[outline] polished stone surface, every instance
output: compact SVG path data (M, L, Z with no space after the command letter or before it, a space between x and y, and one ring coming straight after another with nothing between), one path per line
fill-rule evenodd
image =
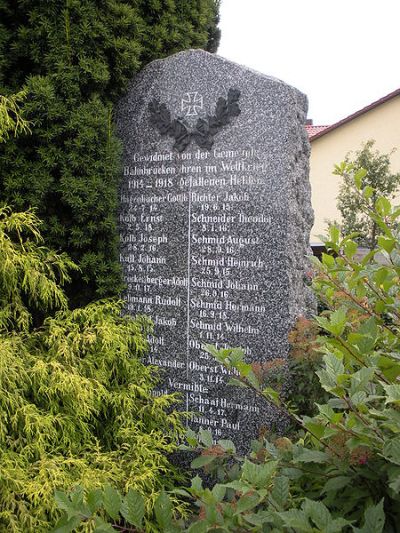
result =
M134 79L117 112L117 126L124 150L120 213L121 257L127 288L126 298L128 313L148 313L156 324L147 361L165 369L164 380L158 391L181 391L185 409L194 412L189 425L194 429L211 429L215 438L231 438L241 450L265 427L281 429L285 422L275 410L261 403L248 391L227 384L226 370L201 348L205 343L245 348L248 360L269 367L274 360L285 360L288 352L287 335L296 317L307 313L311 298L304 283L310 229L313 221L308 178L309 143L304 127L307 108L306 97L291 86L201 50L190 50L151 63Z

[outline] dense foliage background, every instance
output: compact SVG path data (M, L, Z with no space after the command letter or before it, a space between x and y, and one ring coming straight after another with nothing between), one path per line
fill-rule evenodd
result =
M18 209L37 207L39 216L44 222L43 233L49 246L67 252L80 267L83 275L73 275L73 289L67 289L74 305L87 303L94 298L118 294L122 288L118 259L117 212L120 151L113 124L113 105L125 89L130 78L149 61L189 48L203 48L215 52L219 40L217 0L138 0L118 1L68 0L64 2L31 0L8 1L0 0L0 94L16 93L26 84L27 97L24 107L24 115L32 123L32 135L22 135L0 147L0 201L6 201Z

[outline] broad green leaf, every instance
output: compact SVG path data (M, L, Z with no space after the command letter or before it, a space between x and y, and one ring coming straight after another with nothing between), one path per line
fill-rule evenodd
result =
M367 253L366 256L364 256L360 263L363 267L364 266L368 265L378 251L379 250L375 249Z
M364 524L362 528L354 528L355 533L382 533L385 522L385 516L383 508L383 499L375 506L369 507L364 514Z
M338 519L333 519L331 523L329 525L326 530L326 533L342 533L343 531L347 531L347 529L345 530L343 529L347 526L351 525L351 522L342 518L336 518Z
M197 474L193 479L192 477L191 488L196 492L198 492L202 490L202 480Z
M381 355L377 358L377 364L380 370L381 370L385 377L394 382L399 375L400 377L400 365L399 361L394 360L393 357L394 356L388 357Z
M364 298L366 296L367 292L367 286L362 283L357 285L356 286L356 291L355 289L356 296L360 299Z
M242 470L242 474L241 479L248 482L257 488L263 488L267 486L276 470L278 462L276 461L270 461L261 465L257 464L251 462L246 459L243 465Z
M245 384L243 382L236 378L230 378L228 382L228 384L234 386L243 388L247 388Z
M202 443L207 447L211 447L213 443L211 432L207 431L203 429L200 429L199 432L199 438Z
M118 491L114 488L110 486L106 486L104 489L103 502L105 510L110 517L114 520L118 519L121 507L121 497Z
M103 502L103 497L102 490L100 489L94 489L89 492L86 497L86 501L88 505L91 512L93 513L97 511L101 506Z
M239 362L244 362L245 352L242 348L238 347L236 348L230 348L228 349L229 353L229 359L232 364L232 365L236 366Z
M347 407L347 405L345 401L339 398L330 398L328 401L328 405L333 409L346 409ZM335 416L336 414L332 415Z
M386 198L382 196L381 196L376 200L375 204L375 208L378 213L382 216L386 216L390 214L391 212L391 205L390 201Z
M174 494L181 495L179 496L184 496L186 498L190 498L191 496L190 492L186 491L188 490L178 488L174 488L173 490Z
M216 484L212 489L212 493L215 498L218 502L223 500L225 496L226 491L226 487L225 486L220 484Z
M215 346L211 344L204 344L203 346L202 344L202 349L206 352L211 354L213 357L219 361L223 362L228 356L229 352L228 350L221 350L219 349Z
M281 518L284 523L285 527L294 528L295 532L305 533L309 533L313 530L306 515L303 510L297 510L293 509L288 511L276 513Z
M235 367L238 371L241 376L249 379L251 372L252 374L252 369L251 365L243 361L239 361L239 362L235 364Z
M222 450L229 452L236 453L236 448L234 444L231 440L225 439L221 439L216 443L219 445L224 449Z
M286 506L289 496L289 479L284 476L279 476L274 479L274 486L271 495L273 499L281 510Z
M252 514L247 514L243 515L243 519L249 523L256 526L261 526L265 524L272 524L276 522L275 513L270 511L266 511L262 510Z
M335 336L340 336L343 332L347 322L347 310L343 306L330 314L329 320L324 317L316 317L315 319L321 328L331 333Z
M346 476L338 476L328 480L325 484L322 490L322 494L334 491L338 491L346 486L351 482L351 478Z
M350 397L350 399L353 405L356 406L362 406L366 404L367 402L367 394L363 391L358 391Z
M94 533L115 533L115 529L112 526L112 525L106 522L100 517L96 517L95 520L95 526Z
M262 392L264 396L274 404L278 406L280 405L280 399L279 394L276 390L271 387L265 387Z
M302 507L305 513L313 522L320 530L325 531L328 527L332 519L328 509L326 507L322 502L313 501L306 498L303 503Z
M331 225L329 228L329 232L330 238L333 243L338 243L338 242L340 238L340 232L339 228L335 225Z
M208 521L204 520L203 520L196 522L189 527L188 532L189 533L207 533L208 529Z
M165 491L162 491L155 502L154 509L155 514L158 525L161 527L161 531L166 531L172 524L172 503Z
M324 452L319 451L315 450L311 450L304 448L299 455L294 458L294 462L300 462L307 463L311 462L318 463L325 463L329 461L329 455Z
M396 478L394 478L390 481L389 486L393 492L395 492L398 496L400 493L400 475Z
M388 268L386 267L381 267L373 273L373 280L376 285L380 288L382 288L380 286L384 283L388 276L390 272Z
M361 391L363 392L367 390L369 383L373 380L375 373L375 369L368 367L369 368L363 367L358 371L354 373L351 377L350 386L350 394L354 394Z
M336 376L340 374L344 374L344 370L345 372L344 366L342 362L339 358L332 354L326 354L323 359L327 370L328 371L334 376Z
M305 513L314 524L318 527L318 531L326 533L341 533L344 527L351 523L342 518L333 520L329 511L325 505L321 502L305 499L302 507Z
M83 504L84 496L85 492L83 487L79 485L74 487L70 494L70 498L72 503L75 505L79 505Z
M388 468L389 486L393 492L397 495L399 495L400 493L400 467L395 466L391 466L393 467Z
M384 384L383 386L387 395L386 399L385 404L393 403L398 404L400 403L400 385L396 384L392 385L388 385Z
M185 434L185 437L189 447L195 447L195 449L198 445L198 442L197 435L193 430L189 429L188 428Z
M351 259L357 251L358 246L356 245L358 244L353 241L348 241L344 244L343 249L345 254L347 258Z
M207 504L205 507L205 513L206 519L209 523L213 523L217 522L218 518L218 513L216 508L214 504Z
M341 375L344 379L348 379L348 375L344 375L344 366L340 359L331 353L325 355L323 359L325 364L325 369L322 369L316 372L320 380L321 386L326 390L335 393L342 390L341 388L337 389L338 381Z
M335 389L336 383L336 379L332 377L333 376L326 371L324 370L320 370L316 372L316 373L319 378L321 385L326 391L331 392L334 387Z
M386 237L382 236L378 236L378 243L379 247L383 248L386 252L390 254L393 250L396 244L396 240Z
M52 530L52 533L69 533L74 532L81 522L81 520L79 517L75 516L69 519L68 519L67 515L64 515L57 523L54 530Z
M285 476L290 480L296 480L300 479L303 475L303 473L301 469L293 468L284 468L281 470L281 474Z
M377 300L375 303L374 309L375 313L380 314L384 312L386 308L386 304L385 301L381 300Z
M259 503L260 499L259 495L256 493L249 493L240 497L236 504L235 514L239 514L243 512L247 511L253 508Z
M240 367L237 367L237 368L242 376L246 377L247 381L256 389L260 389L260 382L256 375L253 371L251 365L245 365L250 367L249 372L245 373L242 372Z
M250 484L243 481L238 480L234 480L223 485L227 488L230 488L238 492L240 492L244 494L250 491L254 490L254 488Z
M386 441L383 447L382 455L391 462L400 465L400 435Z
M368 185L366 186L365 186L363 190L363 194L364 198L368 199L371 198L374 192L374 188Z
M355 185L358 190L361 190L362 186L362 182L363 178L367 175L367 170L363 168L361 168L354 174L353 178Z
M362 324L358 330L359 334L363 335L363 342L356 344L361 353L366 353L371 350L372 350L375 344L378 334L378 330L376 320L374 317L370 317L369 319L362 323Z
M128 492L123 499L121 506L121 515L131 524L139 528L142 526L145 511L144 502L143 498L140 493L130 488Z
M335 264L335 260L334 257L328 254L324 253L322 253L322 263L328 267L332 268Z
M325 425L320 423L318 423L313 419L312 419L305 421L303 419L303 423L308 430L309 430L312 435L320 439L324 436L325 430Z
M194 459L191 464L191 468L195 469L200 468L209 464L215 460L217 456L213 455L200 455L200 456Z
M316 404L319 411L328 421L331 421L333 417L335 414L335 412L330 405L326 404L318 404L319 403Z
M79 509L72 503L69 497L65 492L56 490L55 493L55 501L59 509L60 509L66 512L68 519L69 519L75 516L79 516L81 514Z
M277 458L279 456L279 452L275 445L266 440L264 443L264 446L266 450L273 458Z

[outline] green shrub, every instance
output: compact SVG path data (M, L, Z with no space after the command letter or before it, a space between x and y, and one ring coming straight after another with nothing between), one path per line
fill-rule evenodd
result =
M318 273L313 282L316 293L329 309L316 319L322 333L319 341L323 356L323 366L317 373L322 387L329 395L328 401L317 402L318 413L314 416L299 416L276 390L262 386L251 365L245 364L243 352L236 350L210 350L219 361L240 371L241 381L293 420L300 428L300 438L293 441L278 437L274 442L254 443L253 453L247 458L236 457L234 448L223 442L211 446L203 436L190 438L191 447L201 449L201 456L192 462L192 467L221 471L221 465L225 460L231 465L224 481L210 489L201 487L200 478L195 478L188 492L200 510L193 524L193 531L210 531L218 528L233 531L302 531L306 532L347 531L365 533L396 532L400 521L400 383L400 235L398 231L399 209L393 208L387 199L379 196L368 214L382 231L377 247L360 261L355 258L357 246L351 235L341 239L339 229L332 227L325 244L334 254L324 254L321 262L313 261ZM353 173L354 194L370 197L371 187L361 188L361 172ZM352 172L352 168L342 167L345 172ZM236 471L232 466L232 461L236 461ZM375 261L377 253L382 257Z
M68 281L71 269L76 268L66 255L57 254L42 245L38 220L33 212L14 213L6 206L0 210L0 530L15 532L48 531L59 515L54 500L54 489L71 488L77 485L96 487L111 483L122 490L136 489L146 496L146 506L151 508L161 488L171 486L177 474L167 459L167 455L175 450L182 431L181 418L171 407L175 400L173 396L151 396L157 380L155 369L144 365L140 358L147 348L147 335L152 326L144 316L134 320L122 314L123 302L104 300L70 311L60 285ZM47 315L40 328L32 328L32 313L39 310Z
M332 227L325 244L334 254L323 254L322 263L315 259L314 265L318 272L313 281L315 292L329 309L315 319L322 333L318 341L323 354L323 361L317 373L321 386L329 398L316 403L317 413L312 416L301 416L279 391L260 380L260 369L245 362L243 350L208 347L209 352L229 369L237 369L241 383L298 425L300 431L295 439L281 437L252 442L252 451L247 458L238 456L233 443L227 439L213 442L211 434L205 431L187 433L187 449L201 452L192 462L192 468L206 471L205 486L200 476L193 478L191 486L170 491L170 497L185 497L192 505L192 515L185 521L174 516L171 500L163 493L161 505L165 531L186 531L191 533L224 532L327 533L351 532L360 533L397 533L400 520L400 282L400 235L398 228L400 209L393 208L387 199L378 197L370 214L383 233L378 239L378 246L360 261L355 258L357 244L350 235L341 239L339 229ZM137 516L126 517L121 506L115 522L104 504L104 490L98 512L94 510L90 520L97 514L118 528L128 527L129 523L142 530ZM78 505L74 507L72 494L68 499L60 506L78 519L87 521ZM361 189L360 173L353 176L355 186L354 194L370 195L370 188ZM145 504L138 493L134 498ZM374 260L378 253L383 259ZM210 485L213 475L217 481Z
M73 286L66 288L73 305L83 305L96 298L119 295L123 287L118 255L117 211L119 178L121 174L120 147L113 125L113 106L126 88L129 80L150 61L190 48L216 48L218 40L217 24L219 3L214 0L160 0L136 1L52 0L0 0L0 94L9 94L26 87L25 117L32 122L32 135L12 139L0 148L0 200L20 211L34 206L43 223L42 232L50 248L65 251L80 266L81 274L73 276Z

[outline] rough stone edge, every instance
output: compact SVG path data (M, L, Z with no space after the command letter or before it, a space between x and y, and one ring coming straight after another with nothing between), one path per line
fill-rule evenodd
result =
M311 203L311 185L309 179L309 162L311 147L305 127L308 108L308 101L306 96L296 89L292 91L294 111L296 118L296 127L293 132L293 143L295 150L291 164L291 184L289 204L289 212L291 217L292 229L289 233L289 237L287 245L291 264L289 270L292 274L289 279L290 293L289 300L290 304L290 321L293 325L299 316L312 317L316 312L316 299L311 289L307 284L309 280L308 275L311 270L310 262L307 256L312 255L312 251L310 247L310 235L314 220L314 214Z

